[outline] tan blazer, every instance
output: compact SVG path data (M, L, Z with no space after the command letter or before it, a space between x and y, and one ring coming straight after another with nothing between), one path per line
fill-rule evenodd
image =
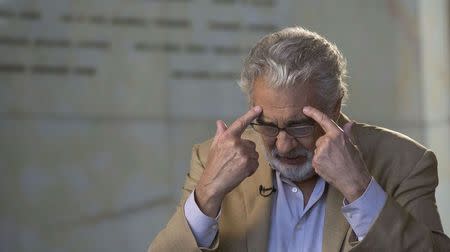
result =
M352 130L356 144L360 150L371 174L387 193L388 197L385 205L364 239L359 242L341 211L343 197L333 186L328 186L326 197L326 209L323 238L323 251L450 251L450 239L444 234L435 202L435 189L438 183L437 172L437 162L434 154L408 137L389 130L355 122ZM218 235L213 242L212 251L228 251L232 252L247 251L267 251L272 203L272 196L264 197L259 195L259 186L272 187L272 172L263 154L263 146L259 135L250 128L242 136L255 142L260 156L258 170L227 195L222 204ZM172 251L199 251L195 239L185 218L184 204L188 196L194 189L204 169L212 140L193 146L191 167L182 190L182 196L176 211L165 228L159 233L150 246L149 251L153 252ZM348 119L343 114L337 124L343 125Z

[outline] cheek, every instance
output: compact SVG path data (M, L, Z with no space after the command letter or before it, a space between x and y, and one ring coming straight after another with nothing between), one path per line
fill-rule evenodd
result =
M299 140L302 146L307 149L311 151L313 151L315 148L315 143L317 139L316 137L312 136L308 137L306 137Z
M317 129L317 127L312 136L305 138L304 137L302 144L308 149L312 151L313 150L316 148L315 144L318 138L320 138L324 133L322 129Z
M266 147L266 151L269 151L273 149L274 147L275 149L276 138L270 138L262 137L262 138L264 145L265 149Z

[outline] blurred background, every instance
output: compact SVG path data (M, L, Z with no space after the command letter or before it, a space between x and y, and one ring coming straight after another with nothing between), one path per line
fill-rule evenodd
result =
M264 35L287 26L300 25L318 32L337 44L347 58L349 67L350 99L344 111L353 119L386 127L405 133L436 152L439 162L440 183L437 193L438 206L446 233L450 233L450 155L449 27L449 4L444 0L154 0L0 0L0 251L144 251L174 211L189 164L192 145L213 137L217 118L230 122L247 110L246 99L237 86L242 59L254 43Z

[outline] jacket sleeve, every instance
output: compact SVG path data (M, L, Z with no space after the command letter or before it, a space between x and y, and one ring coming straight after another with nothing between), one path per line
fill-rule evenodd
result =
M186 177L184 185L182 189L182 196L177 206L176 211L169 221L165 228L159 232L149 247L148 252L190 251L200 252L201 251L198 247L194 236L185 217L184 209L184 205L188 197L194 189L204 169L204 166L200 159L199 152L199 145L195 145L193 148L192 153L191 167L189 172ZM218 245L217 237L216 237L211 250L217 249Z
M436 204L435 195L435 189L438 183L437 170L437 161L435 155L430 151L426 151L409 175L402 181L392 195L388 196L385 205L364 239L359 242L350 242L350 251L450 251L450 239L444 234Z

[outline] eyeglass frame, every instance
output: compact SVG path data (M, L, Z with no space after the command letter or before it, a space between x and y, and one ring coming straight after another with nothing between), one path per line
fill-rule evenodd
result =
M289 136L296 138L301 138L309 136L313 134L316 123L309 124L303 125L291 126L283 127L281 128L275 125L272 125L255 122L251 122L250 124L253 129L257 132L265 136L269 137L277 137L278 135L281 131L285 131ZM310 128L312 129L310 133L305 135L300 136L296 136L289 133L289 128ZM255 126L259 126L270 127L277 130L275 135L271 136L273 135L268 135L261 132L256 129Z

